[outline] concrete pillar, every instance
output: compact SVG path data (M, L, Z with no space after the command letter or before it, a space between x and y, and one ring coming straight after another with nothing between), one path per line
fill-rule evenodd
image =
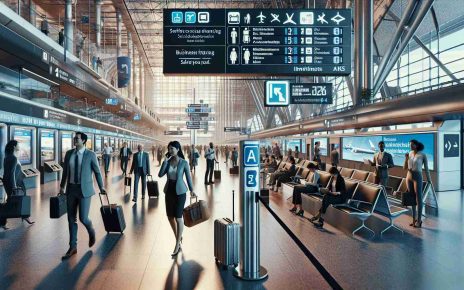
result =
M141 56L139 53L138 58L139 70L138 74L139 82L139 89L138 93L139 101L139 105L142 109L143 107L143 61Z
M101 45L101 29L102 31L101 22L101 9L102 1L100 0L96 0L95 2L95 6L96 22L95 20L96 26L96 46L99 48Z
M363 88L366 92L366 98L370 98L372 93L373 83L373 20L373 15L374 11L373 7L373 0L362 0L363 8L363 16L364 38L364 71Z
M66 0L65 3L65 13L64 26L65 46L66 50L73 54L74 51L74 46L73 42L74 38L73 28L72 17L72 0Z
M133 51L132 43L132 39L131 34L128 30L127 35L127 42L128 52L127 54L130 59L131 57L131 71L130 80L128 86L128 97L129 99L132 98L132 89L133 77L132 79L133 73L133 69L134 69L132 65L132 49Z
M36 24L36 14L35 10L36 6L33 0L29 0L29 21L33 26L37 27Z
M117 52L116 56L118 57L121 56L122 37L122 17L120 11L118 11L116 12L117 30Z
M354 45L354 88L353 105L357 106L360 102L361 94L364 83L364 38L363 15L363 0L356 0L355 4L354 31L354 38L355 36Z
M137 54L137 50L134 46L133 53L132 61L133 67L133 90L132 88L133 95L132 97L135 102L135 97L137 97L138 93L139 93L137 89L138 88L137 85L138 80L137 77L137 60L136 56Z

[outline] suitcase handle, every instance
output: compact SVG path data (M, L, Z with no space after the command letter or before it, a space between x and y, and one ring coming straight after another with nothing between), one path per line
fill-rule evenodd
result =
M112 212L108 196L108 193L105 194L107 200L110 213L112 213ZM102 195L100 191L99 196L102 207L104 206L103 201L101 195Z
M190 196L190 204L192 204L192 199L195 199L195 202L199 201L198 200L198 196L194 195L196 196Z
M234 201L235 197L234 199L235 194L233 189L232 192L232 213L233 211L232 216L232 221L236 220L235 219L235 208Z
M149 177L149 181L153 181L153 177L150 173L148 176L147 174L147 180Z

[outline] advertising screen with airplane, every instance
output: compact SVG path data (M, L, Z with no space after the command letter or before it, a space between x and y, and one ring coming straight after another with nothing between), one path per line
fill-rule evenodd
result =
M17 140L20 146L20 150L18 158L21 164L21 165L25 165L32 164L32 129L22 128L18 127L13 129L14 130L12 135L14 140Z
M432 133L423 133L421 134L409 134L387 135L364 136L350 137L342 137L342 159L362 162L366 159L372 160L375 153L378 152L378 142L383 141L385 142L385 150L392 155L395 166L403 166L405 158L405 154L410 152L409 141L414 139L424 144L424 152L427 156L429 169L434 170L435 135Z
M55 159L55 135L54 131L42 130L40 134L40 141L41 149L40 147L41 155L41 160L44 161L50 161Z
M316 142L320 142L320 155L323 156L327 156L328 154L328 138L314 138L313 141L313 149Z

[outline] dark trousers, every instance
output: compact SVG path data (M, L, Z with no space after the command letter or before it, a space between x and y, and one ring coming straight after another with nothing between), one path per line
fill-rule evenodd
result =
M304 193L309 194L318 192L318 188L316 186L312 185L296 185L294 188L293 194L292 201L293 204L297 204L301 205L302 203L302 199L301 194Z
M141 177L142 181L142 196L145 196L146 186L147 185L146 178L147 175L143 173L143 168L139 167L133 172L135 172L134 181L134 198L137 199L138 191L138 186L139 180Z
M416 206L412 206L412 213L413 219L416 219L421 222L422 218L423 202L422 198L423 192L423 181L422 172L420 172L408 171L407 178L406 177L408 191L411 192L415 193L417 204Z
M127 156L125 157L121 157L121 164L120 164L122 172L125 174L127 170L128 161L128 157Z
M207 169L205 175L205 183L209 181L210 182L212 182L212 180L214 169L214 160L212 159L207 159Z
M109 171L109 167L111 156L108 154L103 154L104 165L105 173Z
M95 234L95 232L91 221L89 218L89 213L91 202L91 197L83 197L81 187L81 185L68 184L67 191L67 207L68 223L70 238L69 244L71 248L77 248L77 234L78 230L77 219L77 212L79 209L79 219L86 228L90 236Z
M322 206L320 210L321 213L326 213L327 208L332 204L343 204L345 201L343 197L339 195L337 195L325 194L322 201Z

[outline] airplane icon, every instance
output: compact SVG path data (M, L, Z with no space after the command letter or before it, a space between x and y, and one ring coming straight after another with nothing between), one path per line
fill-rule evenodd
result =
M371 154L375 154L376 152L376 150L374 144L369 139L370 149L366 148L357 147L353 147L352 144L348 144L344 146L344 147L354 153L360 153Z
M281 15L277 14L271 13L271 15L273 19L272 18L271 23L275 21L279 22L280 24L281 20L280 22L279 17Z
M259 23L261 24L264 23L264 19L266 18L265 14L264 16L261 10L260 14L255 18L259 18L260 19Z
M294 15L294 14L293 12L290 16L287 12L286 14L287 20L282 24L286 24L290 23L296 25L296 22L292 19Z
M329 21L325 20L325 15L326 17L325 13L320 14L322 15L318 15L317 20L319 22L322 24L328 24L328 22Z

